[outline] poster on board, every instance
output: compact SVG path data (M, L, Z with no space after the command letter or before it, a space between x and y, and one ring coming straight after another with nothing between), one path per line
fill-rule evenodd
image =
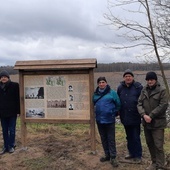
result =
M45 119L73 119L90 120L90 108L89 87L89 74L70 74L68 75L25 75L24 78L24 89L25 111L25 118L34 119L38 118Z

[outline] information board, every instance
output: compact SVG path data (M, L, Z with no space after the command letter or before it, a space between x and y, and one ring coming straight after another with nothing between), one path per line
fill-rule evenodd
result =
M24 75L24 89L25 111L25 118L40 119L73 119L90 120L90 115L89 80L89 74L71 74L67 75Z

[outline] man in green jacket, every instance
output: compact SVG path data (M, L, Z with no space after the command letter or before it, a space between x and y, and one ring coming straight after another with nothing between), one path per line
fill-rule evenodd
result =
M166 126L166 110L168 106L168 96L166 92L165 88L163 88L157 80L157 76L155 72L148 72L146 75L146 79L147 85L142 89L140 97L139 95L138 106L138 110L142 118L144 128L144 132L146 140L147 146L148 146L152 162L150 166L145 169L147 170L161 170L165 169L163 168L165 164L165 158L163 146L164 142L164 130Z

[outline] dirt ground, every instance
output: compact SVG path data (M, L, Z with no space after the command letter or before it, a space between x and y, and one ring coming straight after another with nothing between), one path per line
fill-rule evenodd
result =
M27 138L27 147L23 148L21 144L20 133L20 129L17 128L16 143L16 148L15 152L11 154L7 153L0 156L0 170L109 170L113 169L122 170L144 170L149 164L149 157L147 148L144 145L143 150L143 160L142 164L137 164L123 163L124 157L126 153L126 142L121 142L117 141L117 151L118 155L117 158L119 162L119 167L113 168L109 162L101 163L99 160L103 153L101 146L100 140L98 134L96 140L96 154L93 154L91 151L90 137L88 128L84 130L78 129L73 131L68 129L63 130L60 126L51 125L44 128L37 128L33 130L28 129ZM2 137L0 141L0 146L2 146Z
M29 169L45 169L68 170L93 170L91 169L98 170L102 170L113 169L109 162L105 163L99 163L99 159L102 154L102 150L100 146L97 147L97 152L95 155L91 153L89 133L88 135L86 131L84 134L73 135L66 132L62 132L56 129L50 129L50 131L45 133L38 131L37 134L28 134L27 144L27 148L22 148L21 144L19 140L18 131L17 140L17 144L16 151L12 154L6 153L0 157L0 164L3 165L0 169L3 170L22 169L20 170ZM126 165L121 164L120 169L124 167ZM128 165L129 167L133 165ZM126 167L127 168L127 164Z

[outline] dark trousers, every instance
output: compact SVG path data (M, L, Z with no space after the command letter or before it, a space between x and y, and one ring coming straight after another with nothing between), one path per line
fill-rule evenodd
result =
M147 146L148 146L151 157L152 163L156 163L157 168L162 167L165 165L165 158L163 146L164 142L164 129L146 129L144 126L144 130Z
M124 126L126 134L127 143L127 147L130 155L135 158L141 158L142 156L142 150L141 141L140 137L141 129L140 125L127 125L129 126Z
M15 146L15 142L16 126L16 122L17 116L13 117L1 118L1 123L3 135L4 144L4 148L8 149Z
M116 158L116 149L115 134L115 123L105 124L101 124L97 123L98 129L101 139L102 144L104 151L104 152L106 156L110 156L112 158Z

